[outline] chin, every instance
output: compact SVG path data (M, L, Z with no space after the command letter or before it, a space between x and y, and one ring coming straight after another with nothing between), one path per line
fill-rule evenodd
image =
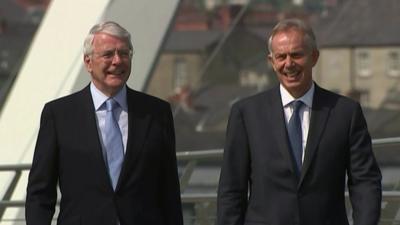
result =
M108 81L107 82L111 85L115 84L118 85L118 84L126 82L127 79L125 77L119 76L112 76L114 77L109 77Z
M296 80L284 79L283 81L282 79L282 84L283 82L284 86L289 87L298 87L302 85L302 81L300 80Z
M113 80L115 81L109 82L107 82L107 86L113 88L113 89L117 89L121 87L125 84L125 82L121 80L117 81Z

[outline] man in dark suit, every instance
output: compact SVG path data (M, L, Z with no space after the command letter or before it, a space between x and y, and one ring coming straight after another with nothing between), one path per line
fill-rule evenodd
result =
M129 32L115 22L105 22L94 26L84 42L84 62L88 71L91 75L91 83L84 89L76 93L47 103L43 109L38 137L28 183L26 202L26 220L28 225L50 225L57 200L57 183L61 193L60 211L57 224L74 225L183 225L175 150L175 139L172 114L168 103L161 100L133 90L126 86L131 70L132 46Z
M218 193L217 225L349 225L345 207L345 186L347 173L347 184L353 211L354 225L377 225L380 217L381 199L381 174L372 150L369 132L359 103L321 88L312 80L312 68L317 62L319 54L313 32L309 26L297 19L288 19L280 22L275 26L269 39L269 59L281 84L270 90L237 102L232 108L227 130L226 143Z

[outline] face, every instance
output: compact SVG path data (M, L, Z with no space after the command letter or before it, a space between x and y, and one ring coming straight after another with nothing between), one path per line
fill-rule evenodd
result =
M318 59L319 53L317 49L312 50L307 44L303 32L295 29L290 29L290 30L278 32L273 38L271 44L272 52L268 58L274 69L280 82L283 86L293 97L298 98L305 94L312 85L312 69Z
M94 85L107 96L113 96L125 85L129 77L131 70L131 60L132 52L129 48L129 45L126 40L104 33L95 34L92 46L93 48L93 53L89 55L84 55L84 60L87 70L91 75L91 79Z

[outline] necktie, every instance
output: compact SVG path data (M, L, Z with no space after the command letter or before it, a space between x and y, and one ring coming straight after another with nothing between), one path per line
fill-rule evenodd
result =
M295 161L297 168L297 173L300 174L302 162L302 129L300 117L299 112L303 104L302 101L294 101L291 103L293 106L293 113L289 121L288 126L288 131L290 142L291 148Z
M121 169L122 165L124 152L123 153L123 148L122 137L120 129L116 119L114 115L114 110L119 107L118 103L113 99L111 98L106 101L106 107L107 113L106 111L105 130L105 138L104 143L106 151L106 157L109 173L112 183L113 188L115 189L117 184Z

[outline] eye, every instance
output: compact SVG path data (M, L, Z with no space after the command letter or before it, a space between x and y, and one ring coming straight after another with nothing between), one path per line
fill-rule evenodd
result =
M275 54L275 59L279 61L281 61L285 59L287 57L283 54L277 54L276 56Z
M303 57L304 56L304 52L295 52L291 54L291 57L295 59L298 59Z
M114 55L114 51L105 51L101 54L101 58L102 57L106 59L109 59L113 57Z
M118 54L122 57L125 58L129 58L131 54L131 51L129 50L119 50Z

